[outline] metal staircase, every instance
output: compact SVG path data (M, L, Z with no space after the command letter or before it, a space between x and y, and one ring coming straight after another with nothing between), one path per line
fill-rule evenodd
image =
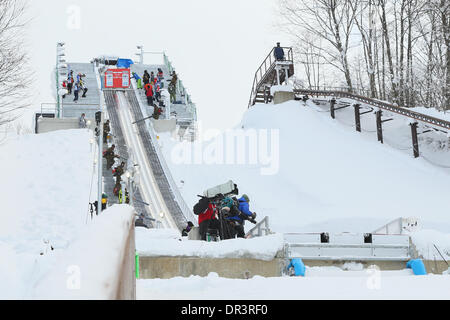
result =
M275 47L274 47L257 70L255 74L253 83L248 107L252 106L256 103L266 103L270 101L270 88L274 85L278 84L277 78L277 74L279 74L279 83L281 84L294 75L293 49L289 47L282 47L285 53L285 60L275 60L274 53Z

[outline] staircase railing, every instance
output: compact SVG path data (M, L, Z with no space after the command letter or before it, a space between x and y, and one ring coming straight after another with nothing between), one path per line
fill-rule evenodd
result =
M276 61L274 55L274 51L276 47L274 47L262 63L255 73L254 79L251 92L249 103L249 107L253 105L258 91L260 88L262 81L266 79L269 74L275 69ZM289 61L293 63L293 49L290 47L282 47L285 53L285 61Z
M251 230L247 232L246 237L246 238L250 238L266 236L271 234L272 233L269 226L269 217L266 216L266 217L255 225Z

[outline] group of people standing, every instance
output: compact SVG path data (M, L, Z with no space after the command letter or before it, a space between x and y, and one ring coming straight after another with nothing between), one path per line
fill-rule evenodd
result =
M67 93L62 96L64 100L67 95L71 95L73 90L74 96L73 102L78 103L80 91L82 94L81 98L85 98L88 91L88 89L86 86L84 79L87 76L84 74L78 73L75 78L73 70L69 71L67 80L64 80L62 85L67 91ZM76 77L76 82L75 80Z
M161 99L161 91L164 87L164 75L162 69L158 67L156 74L152 71L150 73L145 69L142 79L137 73L133 72L133 76L137 82L138 89L143 89L145 93L147 98L147 102L149 106L155 106L155 101L159 103ZM169 82L168 86L168 90L170 95L170 99L171 103L176 102L176 89L178 80L178 76L174 70L171 75L171 79L166 81Z
M103 152L103 156L107 161L106 166L108 170L112 170L112 174L115 179L115 185L113 190L113 194L118 198L120 204L124 203L129 204L130 202L128 191L125 187L124 193L123 193L121 184L122 180L122 176L125 171L125 162L121 161L120 165L112 169L116 159L120 159L121 157L115 153L115 144L111 144L113 145ZM110 132L110 122L108 119L104 124L103 131L104 143L107 143L107 139Z

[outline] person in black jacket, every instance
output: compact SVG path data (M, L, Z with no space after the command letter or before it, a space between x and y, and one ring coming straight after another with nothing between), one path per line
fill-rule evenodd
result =
M143 77L142 77L144 85L149 84L150 82L150 75L146 69L144 72L144 73Z

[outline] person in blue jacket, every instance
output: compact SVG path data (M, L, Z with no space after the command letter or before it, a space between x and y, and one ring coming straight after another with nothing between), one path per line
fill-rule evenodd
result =
M227 218L227 220L229 220L234 223L234 231L238 238L245 238L245 233L244 228L245 220L249 219L254 220L256 217L256 213L250 211L249 206L250 199L249 198L245 193L238 201L239 205L238 208L241 214L239 215L235 215Z
M142 80L140 76L137 73L133 72L132 75L132 77L136 80L137 84L137 88L140 89L144 88L143 87L142 84Z
M285 54L283 48L281 47L279 42L278 41L277 46L274 50L274 55L276 60L280 61L284 60L285 56Z

